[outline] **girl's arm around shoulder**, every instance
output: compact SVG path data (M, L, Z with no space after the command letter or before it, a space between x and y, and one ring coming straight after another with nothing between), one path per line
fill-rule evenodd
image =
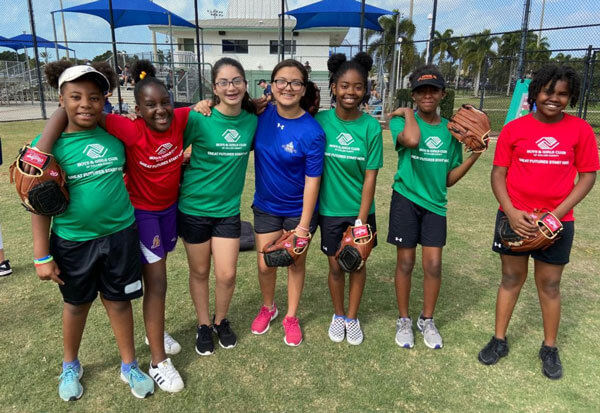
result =
M53 145L59 138L67 126L68 124L68 120L66 112L63 107L59 107L47 122L39 139L35 146L42 152L51 153Z
M404 127L400 132L392 128L392 133L397 135L393 136L396 145L400 145L407 148L416 148L419 144L421 135L419 127L415 117L413 109L409 108L401 108L396 109L393 113L388 114L388 118L400 117L404 117Z

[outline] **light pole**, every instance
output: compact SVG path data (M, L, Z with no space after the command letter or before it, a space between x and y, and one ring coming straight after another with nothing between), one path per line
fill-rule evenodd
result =
M398 66L396 71L397 77L396 81L396 85L400 85L400 89L404 88L403 87L402 65L402 44L403 40L402 37L398 37L399 47L399 51Z
M433 19L433 14L431 13L429 13L427 17L427 18L430 22L429 28L428 31L429 35L426 47L425 64L428 64L429 60L430 48L431 38L431 34L432 26L431 22Z
M546 0L543 0L542 3L542 8L540 22L540 27L537 42L537 48L539 48L542 35L543 24L545 11L545 4Z

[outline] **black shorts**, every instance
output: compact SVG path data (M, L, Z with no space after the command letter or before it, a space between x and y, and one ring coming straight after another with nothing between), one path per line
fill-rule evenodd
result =
M502 244L499 234L497 230L500 220L505 216L504 212L498 210L494 230L494 234L492 250L497 253L514 256L527 256L531 255L532 258L548 264L559 265L566 265L569 261L574 235L574 221L561 221L563 225L563 229L560 234L560 238L546 250L537 250L522 252L513 252Z
M53 256L61 272L59 277L66 283L59 287L65 302L75 305L80 305L93 302L99 291L105 299L113 301L127 301L143 296L142 281L141 256L137 226L134 224L125 229L110 235L87 241L71 241L64 239L53 233L50 238L50 252Z
M186 243L195 244L203 243L209 240L213 237L228 238L240 238L241 234L241 226L240 213L234 216L221 218L196 216L186 214L178 210L177 227L178 234Z
M418 205L394 190L392 195L390 208L389 221L389 228L387 242L399 247L408 248L414 248L419 244L428 247L442 247L446 245L447 227L447 222L446 217L434 213Z
M291 217L285 216L277 216L261 210L253 205L252 207L254 214L254 231L258 234L272 233L284 229L288 231L295 229L300 224L300 216ZM314 212L309 226L309 230L314 236L318 223L318 213Z
M321 236L321 250L328 256L334 256L339 248L343 235L349 225L354 225L355 223L356 217L336 217L319 215L319 224ZM377 231L375 214L370 214L367 219L367 223L371 226L373 233ZM375 235L373 248L377 246L377 236Z

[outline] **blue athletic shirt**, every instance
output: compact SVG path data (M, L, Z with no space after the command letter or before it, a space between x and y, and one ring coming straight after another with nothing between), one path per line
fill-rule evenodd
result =
M325 144L325 133L319 124L308 112L296 119L287 119L278 115L275 105L268 105L264 112L260 115L254 141L255 175L255 186L254 205L259 209L272 215L290 217L301 216L305 183L305 176L312 177L318 177L322 175Z

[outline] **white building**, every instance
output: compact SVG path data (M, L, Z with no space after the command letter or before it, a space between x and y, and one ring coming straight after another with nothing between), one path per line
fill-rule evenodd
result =
M269 79L272 68L279 62L278 42L280 37L280 21L277 16L281 11L281 0L230 0L224 18L203 19L198 22L202 30L202 40L204 56L204 62L212 64L220 58L226 56L239 60L247 72L249 81L262 78ZM295 18L285 18L285 56L294 58L304 63L308 61L312 69L311 78L321 78L327 75L327 61L331 47L340 46L348 31L348 28L323 28L307 29L295 32L292 30L296 22ZM195 62L195 44L196 34L194 28L173 27L173 42L177 44L175 63ZM169 36L169 26L155 25L149 27L153 34L159 33Z

